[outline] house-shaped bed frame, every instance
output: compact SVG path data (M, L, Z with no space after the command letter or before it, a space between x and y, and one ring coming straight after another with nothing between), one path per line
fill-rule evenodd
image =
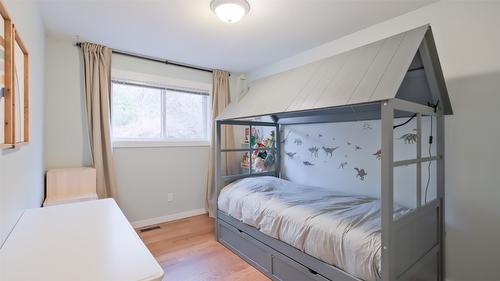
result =
M444 115L453 114L430 26L427 25L300 67L258 81L240 101L231 105L216 119L216 139L220 140L222 126L241 125L251 128L255 126L273 126L277 135L273 148L221 148L221 142L217 140L216 153L216 178L217 196L224 186L237 179L267 175L280 177L281 150L279 132L282 125L369 120L381 120L382 155L381 164L381 280L444 280ZM219 241L272 279L288 281L319 280L351 281L359 279L336 267L315 258L283 242L267 236L251 226L245 224L218 210L216 214L216 236ZM251 167L248 174L232 175L221 175L221 158L223 153L234 152L252 152L258 149L271 150L276 152L275 171L253 173ZM393 181L394 167L416 164L416 209L397 220L393 220L394 186ZM393 161L394 118L412 116L416 117L417 129L416 159ZM434 160L437 164L437 197L429 202L422 202L422 164ZM436 156L424 157L422 153L422 116L432 116L436 119ZM268 116L269 122L258 121Z

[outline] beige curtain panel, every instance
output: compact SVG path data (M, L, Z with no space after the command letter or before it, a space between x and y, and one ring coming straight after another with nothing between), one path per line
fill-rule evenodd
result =
M112 50L106 47L90 43L82 43L81 47L83 52L85 87L86 113L86 118L93 163L97 173L97 193L99 198L116 197L116 189L113 160L112 159L112 150L110 128L110 103L111 81L111 64Z
M215 184L215 164L216 142L216 135L215 118L230 104L229 77L229 72L218 70L214 70L213 73L212 108L212 129L207 178L206 200L208 213L211 217L215 217L215 212L216 196L217 192ZM231 175L237 164L237 160L229 153L223 153L221 160L221 175ZM222 147L234 147L234 135L232 126L223 126L221 129L221 143Z

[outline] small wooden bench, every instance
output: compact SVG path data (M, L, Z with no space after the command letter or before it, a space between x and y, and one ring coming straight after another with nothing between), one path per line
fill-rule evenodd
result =
M47 172L47 187L46 198L43 204L44 207L49 206L70 203L98 199L96 191L96 169L89 167L79 167L73 168L52 169Z

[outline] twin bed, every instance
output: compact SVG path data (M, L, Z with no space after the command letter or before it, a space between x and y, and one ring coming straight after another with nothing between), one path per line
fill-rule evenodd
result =
M364 196L356 196L339 193L325 188L300 185L274 177L266 176L264 177L246 178L232 183L223 188L219 196L218 205L219 210L232 217L257 229L264 234L284 242L320 260L337 267L358 278L368 281L379 280L381 275L381 233L380 200ZM410 210L396 205L394 216L399 217Z

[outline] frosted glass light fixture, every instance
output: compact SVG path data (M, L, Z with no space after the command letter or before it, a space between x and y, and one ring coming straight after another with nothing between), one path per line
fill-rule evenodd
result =
M227 23L234 23L239 21L249 12L250 8L249 3L245 0L212 0L210 6L212 10L219 18L221 20Z

